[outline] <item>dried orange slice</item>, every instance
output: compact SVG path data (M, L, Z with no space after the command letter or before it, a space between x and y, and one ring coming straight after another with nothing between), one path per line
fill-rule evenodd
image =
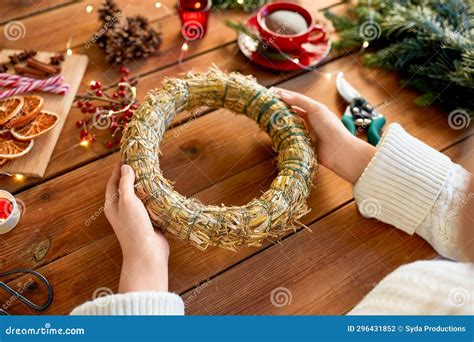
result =
M15 139L9 132L4 134L0 135L0 159L15 159L25 155L30 152L34 144L34 140L26 141L19 141Z
M41 135L49 131L56 126L59 121L59 116L55 113L43 110L30 122L24 126L18 128L14 128L10 131L13 136L17 139L22 141L29 140L36 138Z
M24 104L24 100L23 97L17 96L13 96L15 97L11 97L1 100L0 101L0 125L2 125L6 123L12 118L17 115L22 108Z
M24 102L23 106L19 112L12 118L7 122L5 126L10 128L14 128L23 126L33 120L42 108L44 102L42 97L35 95L24 96Z

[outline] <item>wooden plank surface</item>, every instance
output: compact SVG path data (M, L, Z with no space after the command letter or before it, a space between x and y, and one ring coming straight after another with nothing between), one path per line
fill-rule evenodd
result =
M65 50L69 39L72 47L85 43L101 25L98 19L98 9L103 0L88 0L78 2L49 11L37 16L33 16L20 20L21 36L14 36L18 39L2 39L2 44L1 48L20 49L26 48L47 51L58 51ZM163 0L161 8L155 8L155 1L143 0L136 0L132 2L124 0L118 0L116 1L126 16L133 16L145 13L148 19L153 22L160 19L173 14L175 1L171 0ZM93 11L89 14L86 10L87 6L92 6ZM6 24L0 27L0 28L1 32Z
M356 211L349 184L321 166L308 203L313 210L301 220L312 227L312 233L301 229L277 245L267 244L261 248L243 248L235 253L212 247L204 253L179 241L171 240L170 289L183 295L190 314L245 313L345 313L386 274L403 263L434 256L433 250L418 237L411 237L375 221L362 218ZM117 290L121 259L120 248L111 228L101 213L105 185L118 155L98 144L87 150L79 148L74 122L81 117L74 109L64 128L43 183L36 186L34 181L16 183L9 179L0 179L0 187L19 192L30 186L17 197L26 204L26 212L19 226L10 233L0 236L0 270L24 267L39 269L53 284L56 299L46 314L66 314L76 305L92 298L94 291L102 287ZM455 145L447 152L458 159L464 158L467 145L472 151L472 138L465 139L469 132L450 130L445 112L435 107L419 108L414 103L415 92L401 88L397 76L390 72L364 69L354 55L329 62L320 72L279 74L263 70L248 62L234 46L235 34L223 25L223 18L243 19L244 14L237 12L212 13L209 33L204 40L192 44L184 63L177 63L176 58L181 48L180 25L173 8L175 1L167 0L162 12L148 11L153 22L160 21L165 37L161 54L130 68L142 77L139 87L140 97L148 89L158 86L164 77L177 75L194 67L205 69L215 61L224 70L254 74L261 83L297 90L324 102L336 113L341 114L345 105L335 89L334 76L340 70L374 104L378 104L390 122L399 122L412 134L439 150ZM161 164L166 177L176 182L176 191L211 204L243 204L267 189L276 172L268 137L249 120L221 109L196 118L190 113L182 113L175 122L178 126L165 134ZM66 6L24 19L28 32L23 41L34 46L60 28L59 20L68 17L68 28L46 42L52 50L64 49L65 40L74 31L72 47L82 45L98 26L96 11L88 15L84 9L87 4L98 5L99 1L88 1ZM85 89L90 80L100 78L108 86L115 81L118 72L104 63L102 52L94 47L84 52L93 60L80 89ZM277 287L286 287L292 294L292 305L281 307L271 306L270 294ZM128 15L146 11L154 2L137 1L136 8L126 10ZM333 5L338 1L325 0L317 2L304 0L314 10ZM8 309L9 313L38 314L15 302ZM27 295L38 301L42 295L39 288L27 290ZM28 276L10 281L11 286L22 286ZM0 304L9 298L0 292ZM51 25L40 25L51 20Z
M215 249L203 253L192 247L184 247L181 242L171 241L170 276L170 290L183 294L188 314L237 314L241 313L290 314L344 314L351 308L386 275L399 266L415 260L432 258L437 254L417 236L410 236L375 220L362 218L356 211L355 205L352 201L311 226L312 232L302 230L278 244L270 246L261 253L252 248L243 249L236 253ZM55 290L55 302L45 314L66 314L75 306L92 299L94 291L100 288L116 291L120 272L121 258L120 248L114 236L110 235L62 258L54 260L38 270L51 281ZM453 146L445 152L454 162L461 163L472 150L474 139L470 137ZM327 186L328 197L317 195L313 205L321 206L334 195L334 190L346 186L350 193L350 186L327 170L317 177L330 177L339 180ZM291 292L292 304L284 307L272 306L270 299L271 292L279 287L286 287ZM8 310L12 313L23 313L38 314L15 302ZM44 297L44 292L36 288L25 293L37 301ZM9 283L13 287L26 282L29 277L25 276ZM224 272L216 277L208 270L219 267ZM7 301L9 296L0 293L0 303ZM201 274L200 278L192 280L191 274ZM249 189L256 188L251 183ZM188 283L194 285L190 290Z
M61 67L62 69L60 75L64 77L64 82L70 86L68 93L64 95L59 95L44 93L38 93L44 100L43 109L56 113L59 117L59 122L52 130L35 140L33 148L28 154L22 157L8 162L0 167L0 173L19 174L32 177L43 177L62 129L70 111L74 98L87 66L88 60L86 56L82 55L73 55L67 56ZM0 57L1 62L7 62L8 56L22 51L18 50L2 50ZM49 58L52 53L38 52L37 59L44 62L49 62Z
M30 15L37 15L39 14L57 7L63 6L68 4L72 4L75 0L3 0L1 4L2 8L0 15L0 25L5 24L10 21L15 20L20 20Z
M6 247L4 265L7 269L23 265L30 267L37 267L77 251L87 248L92 261L110 246L115 246L101 260L108 256L114 264L120 261L120 251L103 216L99 217L92 225L86 226L83 222L100 209L106 181L114 161L119 156L113 155L51 181L24 193L20 197L33 212L28 211L21 225L15 229L15 233L1 238ZM220 165L220 174L214 175L217 179L227 172L225 166L233 165L230 161L221 159L225 152L232 151L227 145L211 152L202 147L213 143L197 132L201 120L207 119L212 121L211 115L217 115L217 112L196 120L180 135L171 130L165 139L183 138L184 145L179 144L177 149L172 141L164 146L164 157L169 156L170 160L162 163L166 175L172 179L179 178L183 171L185 176L197 174L202 178L190 176L190 183L177 182L177 189L188 195L193 195L193 187L202 185L199 180L206 182L207 173L212 165ZM218 249L213 249L203 254L191 247L185 246L182 242L172 242L172 249L175 256L171 262L171 287L177 291L183 291L257 252L255 249L244 249L236 254ZM264 165L258 165L226 179L194 195L207 203L241 204L267 187L274 174L274 167L269 159ZM310 200L310 206L317 209L302 222L308 223L350 200L351 196L349 185L323 169L316 179L316 189ZM431 137L440 121L436 121L418 133L422 139ZM254 141L246 145L239 141L235 146L260 149L260 153L269 154ZM447 147L457 139L453 134L449 140L447 136L443 139ZM19 255L17 250L26 243L30 247ZM314 83L314 87L325 87L324 82ZM233 140L217 138L222 144ZM195 169L189 166L190 161L198 165ZM232 122L225 115L222 122ZM234 153L234 158L241 158L241 153ZM91 270L93 277L99 277L95 270ZM65 210L64 203L68 203L71 209ZM202 260L197 264L189 263L192 260ZM246 185L248 179L255 181ZM109 274L103 276L115 279ZM245 131L249 130L246 126L242 126ZM171 149L170 155L165 152ZM397 118L404 116L402 112ZM371 82L369 77L365 82ZM245 195L244 190L250 191ZM209 127L205 123L202 127ZM115 269L110 267L111 273ZM238 166L235 171L241 170Z
M263 161L271 157L269 140L250 120L222 111L217 111L195 120L188 125L167 132L162 146L163 156L161 163L165 176L176 182L176 190L189 196ZM33 235L29 234L31 224L47 231L44 235L50 236L52 240L67 238L54 244L65 253L69 250L63 246L67 246L72 251L84 245L87 241L71 238L77 234L74 226L83 226L83 221L101 207L103 190L114 161L118 155L95 162L56 180L34 188L20 195L27 205L41 210L37 212L28 211L26 216L9 241L12 249L7 248L4 254L9 255L8 264L12 267L21 265L25 259L15 253L15 247L23 243L24 239L34 239ZM427 120L428 125L422 130L412 123L419 121L420 109L409 111L399 106L400 102L395 101L387 108L390 122L399 120L415 135L424 140L433 140L436 135L435 143L443 149L460 139L459 133L450 129L443 114L430 113L438 120ZM331 63L325 70L339 70L345 67L347 77L358 87L365 87L367 98L374 103L381 103L388 95L387 89L398 86L397 80L392 73L380 72L371 75L362 72L358 63L350 64L351 59ZM335 86L332 80L313 74L306 74L283 85L285 87L295 87L312 96L325 92L325 104L337 112L341 99L337 96ZM66 229L57 223L58 217L68 217L69 209L63 210L64 197L71 200L70 205L75 209L65 223L70 228ZM45 221L42 215L42 206L50 207L48 214L57 213ZM61 159L52 162L65 163L70 156L66 154ZM378 78L378 87L373 84L372 78ZM95 227L93 231L100 235L101 230ZM52 250L49 255L56 258L56 252ZM64 231L63 235L55 235L58 230ZM30 258L31 266L35 265L34 259ZM242 127L241 131L235 131L235 127ZM38 243L31 240L31 245ZM270 172L275 168L269 167Z
M418 260L431 259L438 254L418 236L411 236L376 220L363 218L357 211L355 203L352 203L310 226L311 231L303 230L240 264L219 276L205 282L182 296L186 304L188 314L311 314L333 315L345 314L359 302L380 280L399 266ZM472 136L448 149L446 153L454 162L463 164L467 156L472 153L474 140Z
M238 70L255 75L262 84L270 86L301 73L301 71L282 74L268 71L255 66L242 56L235 45L225 45L235 40L235 33L224 25L224 18L239 20L248 15L241 12L215 12L210 22L209 33L203 40L196 42L191 42L191 47L186 57L192 57L206 50L210 52L182 64L176 64L182 41L179 22L177 16L171 16L161 21L163 31L169 38L164 41L160 55L152 57L145 61L134 63L130 66L133 75L145 74L138 86L139 97L143 98L149 89L159 86L164 77L171 76L177 76L187 70L195 68L205 70L214 63L229 71ZM60 137L60 142L54 152L53 159L44 177L48 179L90 161L109 154L111 151L103 144L98 143L86 150L79 145L78 130L74 123L83 117L79 110L73 109ZM80 48L75 52L86 54L90 60L89 66L79 91L85 91L91 80L100 79L105 86L112 84L119 78L117 68L108 66L104 60L102 51L94 46L88 49ZM5 177L0 177L0 186L12 192L18 191L25 187L41 182L41 180L29 179L25 182L19 183L12 179ZM333 0L323 0L311 5L314 11L338 3ZM189 118L189 113L183 113L175 120L180 122ZM98 140L102 139L106 132L98 132ZM176 65L164 69L160 69L171 63ZM216 51L211 51L215 48L224 45L225 47ZM161 70L148 75L151 70Z
M432 258L437 254L420 238L401 233L375 220L370 221L359 215L354 202L319 222L310 226L311 232L304 230L273 246L215 278L201 285L199 294L193 289L182 296L187 305L187 314L318 314L327 315L344 314L357 303L386 275L402 264L422 259Z
M246 118L232 114L224 110L219 110L197 119L186 125L167 132L162 145L163 157L160 163L166 177L176 182L175 189L189 196L263 161L272 157L269 139L263 132L259 131L258 126ZM73 206L80 212L85 209L87 214L83 219L92 215L102 204L103 199L101 195L116 156L109 159L99 159L83 171L79 169L55 180L36 187L20 195L27 205L38 208L47 204L51 209L50 213L57 211L59 217L63 206L62 196L80 202ZM389 95L386 89L392 89L398 85L397 80L392 73L380 72L371 77L379 79L379 86L373 86L371 78L362 72L363 68L349 57L330 64L323 68L324 72L344 69L348 78L357 86L366 86L366 97L373 103L382 103ZM342 101L337 94L334 81L318 74L307 74L281 85L287 88L298 87L312 96L319 93L325 93L325 102L334 112L339 112L339 105ZM16 228L15 235L20 245L24 239L19 230L29 231L29 224L37 222L44 229L64 230L55 223L55 217L45 221L41 216L36 219L33 212L28 211L20 226ZM62 167L74 156L65 148L66 152L55 158L49 163ZM23 263L23 258L17 259L12 247L12 257L8 259L11 267ZM73 227L77 224L77 220L68 219L72 227L64 233L68 236L77 232ZM86 192L83 196L92 200L83 202L78 191ZM55 200L46 194L60 192ZM60 246L69 245L62 240L54 245ZM43 196L47 200L39 201L38 196ZM56 239L54 232L46 234ZM456 136L451 136L449 142L455 140ZM79 148L76 153L84 153ZM16 246L11 240L9 245ZM75 191L68 191L72 186ZM235 127L240 127L236 132Z
M319 71L315 71L287 82L284 86L290 89L304 92L311 96L324 102L336 113L344 112L345 103L338 95L335 86L334 75L339 71L345 71L348 79L356 86L364 90L364 94L373 104L383 104L382 110L390 122L397 121L412 128L416 135L418 130L422 133L430 122L435 121L436 133L428 138L433 143L446 146L445 142L461 138L466 131L455 131L449 128L446 113L435 107L421 108L415 105L414 100L416 92L409 90L401 90L399 80L395 74L384 71L367 69L362 67L357 59L350 56L330 63ZM181 65L177 65L155 73L143 78L139 86L140 97L144 97L145 89L151 89L160 85L162 80L168 75L176 75L192 68L205 69L215 61L220 61L219 66L224 70L239 70L244 73L255 75L260 83L268 86L279 82L288 76L268 72L260 69L249 63L240 54L235 46L227 46L220 49L201 56ZM78 130L75 125L75 121L83 117L78 110L73 110L66 124L60 137L60 142L57 146L45 175L47 179L102 156L109 154L111 151L101 144L97 143L86 149L78 144ZM36 180L29 179L25 182L20 183L8 177L1 177L0 182L1 187L13 192L20 190ZM385 105L384 102L391 99L392 95L397 93L397 97ZM327 77L327 73L331 73L331 78Z

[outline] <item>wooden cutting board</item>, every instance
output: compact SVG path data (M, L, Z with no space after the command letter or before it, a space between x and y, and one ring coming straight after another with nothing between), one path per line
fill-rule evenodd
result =
M34 92L44 98L44 104L43 109L57 113L60 117L59 122L52 130L36 139L32 151L23 157L10 161L0 167L0 174L4 173L11 174L20 174L31 177L43 177L61 131L67 118L88 63L88 58L84 55L73 55L66 56L66 60L61 64L62 70L61 74L64 78L64 82L69 84L70 88L68 93L64 95L57 95L48 93ZM22 51L4 49L0 53L0 61L4 62L8 61L8 56ZM46 52L39 52L36 58L45 62L49 62L49 57L54 53Z

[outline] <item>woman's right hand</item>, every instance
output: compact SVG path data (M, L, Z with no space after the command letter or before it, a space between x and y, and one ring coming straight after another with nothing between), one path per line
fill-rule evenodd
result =
M297 114L304 119L310 132L311 136L317 147L318 160L321 164L330 169L343 178L352 183L356 183L362 173L374 155L376 150L373 146L364 141L353 136L344 126L338 117L325 105L299 93L279 88L271 89L285 102L292 107Z

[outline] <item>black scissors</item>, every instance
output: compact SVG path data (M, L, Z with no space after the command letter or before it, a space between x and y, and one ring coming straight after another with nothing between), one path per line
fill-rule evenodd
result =
M36 271L29 269L16 269L8 272L0 273L0 277L2 277L14 274L30 274L36 277L47 289L47 299L45 303L40 305L33 302L24 296L19 292L13 289L5 283L0 281L0 288L3 289L12 295L11 300L17 299L24 304L34 310L39 311L43 311L47 309L51 305L53 298L53 292L52 287L45 277ZM0 307L0 315L9 315L6 310Z

